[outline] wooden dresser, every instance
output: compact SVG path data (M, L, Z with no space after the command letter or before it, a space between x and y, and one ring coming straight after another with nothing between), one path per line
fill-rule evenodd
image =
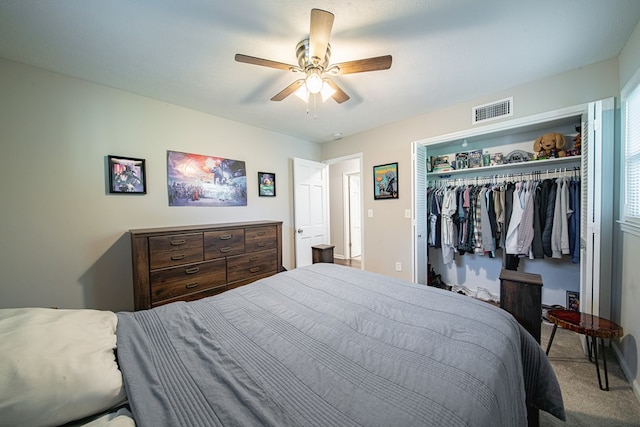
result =
M216 294L272 275L283 270L282 263L282 222L270 221L254 221L233 223L130 230L132 249L134 296L134 304L135 310L147 309L179 300L186 301L198 299Z

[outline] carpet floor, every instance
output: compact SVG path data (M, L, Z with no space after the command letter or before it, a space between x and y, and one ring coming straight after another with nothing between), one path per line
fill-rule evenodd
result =
M549 358L560 384L568 422L562 422L546 412L540 411L540 427L640 427L640 402L625 377L611 348L606 349L609 383L610 391L603 391L599 388L595 365L591 363L583 351L579 334L558 328L549 354ZM543 321L541 344L545 351L553 326ZM604 385L604 374L602 378Z

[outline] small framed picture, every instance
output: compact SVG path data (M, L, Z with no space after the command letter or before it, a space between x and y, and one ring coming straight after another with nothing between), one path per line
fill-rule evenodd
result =
M267 172L258 172L259 196L262 197L276 197L276 177L275 173Z
M108 155L109 181L109 192L116 194L146 194L146 183L145 160L136 158Z
M566 291L566 306L568 310L579 311L580 311L579 294L579 292L571 291Z
M374 188L374 200L391 199L398 199L398 163L392 163L373 167Z

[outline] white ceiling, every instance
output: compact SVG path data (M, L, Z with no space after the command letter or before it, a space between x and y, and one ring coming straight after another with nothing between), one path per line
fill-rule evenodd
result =
M634 0L319 0L312 2L297 0L50 0L1 0L0 5L0 57L35 66L315 142L331 141L336 133L347 136L393 122L617 56L640 19L640 1ZM308 35L311 8L325 9L336 15L331 38L332 63L391 54L394 62L390 70L332 77L352 98L341 105L331 100L317 105L317 119L295 95L274 103L270 98L299 77L290 72L234 62L236 52L296 65L295 45Z

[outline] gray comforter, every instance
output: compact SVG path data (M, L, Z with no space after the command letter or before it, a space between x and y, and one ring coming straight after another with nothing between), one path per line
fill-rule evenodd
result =
M419 426L526 426L525 394L530 404L565 419L558 382L540 346L509 314L486 303L468 297L383 276L331 264L316 264L279 274L216 296L189 303L175 303L149 310L132 313L118 312L118 356L134 418L139 426Z

